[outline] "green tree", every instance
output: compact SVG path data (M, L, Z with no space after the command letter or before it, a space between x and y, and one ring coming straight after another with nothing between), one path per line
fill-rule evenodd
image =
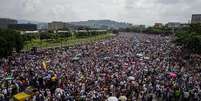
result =
M0 54L1 52L0 57L3 57L7 55L7 52L5 48L7 47L6 44L7 46L7 41L2 37L0 37Z
M192 52L195 53L201 53L201 24L191 24L189 28L187 28L184 30L177 33L176 34L176 42L180 45L181 45L186 49L187 49Z
M0 47L1 45L0 50L1 54L0 56L3 57L11 54L14 48L16 51L17 52L21 52L19 51L23 48L24 44L23 38L20 34L20 33L17 32L12 30L0 30L0 44L1 42Z

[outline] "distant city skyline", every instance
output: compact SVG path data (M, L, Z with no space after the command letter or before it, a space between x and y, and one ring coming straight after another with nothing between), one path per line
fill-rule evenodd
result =
M159 23L176 22L181 22L186 23L191 20L192 14L201 14L201 0L83 0L28 0L0 0L0 18L9 18L21 20L30 20L42 22L60 21L67 22L79 21L94 20L99 20L106 19L113 20L121 22L126 22L134 24L141 24L152 25L157 22Z

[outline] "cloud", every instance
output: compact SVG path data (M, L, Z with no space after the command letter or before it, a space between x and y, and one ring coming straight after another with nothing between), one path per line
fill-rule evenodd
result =
M169 21L173 21L186 22L190 19L192 13L201 13L201 0L0 0L0 17L4 17L20 19L24 19L40 21L45 21L47 22L56 20L59 21L66 21L64 22L73 21L85 20L96 19L108 19L120 21L130 22L134 24L152 24L156 22L161 22L165 23Z

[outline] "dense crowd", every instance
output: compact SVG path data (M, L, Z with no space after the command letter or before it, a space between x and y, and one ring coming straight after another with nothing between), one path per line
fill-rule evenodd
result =
M122 33L110 39L90 44L79 45L74 47L64 48L45 49L34 52L36 53L31 52L16 54L7 58L1 59L0 74L0 101L9 101L15 95L26 90L28 86L34 88L31 98L26 100L37 101L106 101L104 100L113 101L155 101L201 101L201 57L198 55L185 56L182 51L182 48L174 45L171 41L171 37L157 35L153 35L129 33Z

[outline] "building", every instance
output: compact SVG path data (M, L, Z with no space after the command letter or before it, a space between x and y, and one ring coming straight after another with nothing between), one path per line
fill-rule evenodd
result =
M11 24L7 27L10 29L22 31L33 31L37 30L37 25L35 24Z
M48 30L53 31L61 30L65 29L65 23L61 22L59 22L53 21L55 22L48 23Z
M17 20L6 18L0 18L0 29L7 29L10 24L17 24Z
M20 31L20 34L23 34L21 35L26 34L36 34L40 32L36 30L37 31Z
M162 28L163 26L163 24L161 23L155 23L154 26L156 28Z
M201 14L193 14L192 16L191 23L201 23Z
M177 22L169 22L165 25L169 28L180 28L181 27L181 23Z
M69 30L78 30L81 26L70 24L72 23L65 23L65 28Z
M145 29L147 27L144 25L134 25L131 27L141 29Z
M188 23L183 23L179 26L182 28L185 28L190 27L190 24Z
M40 30L48 30L48 23L41 23L37 24L37 29Z

